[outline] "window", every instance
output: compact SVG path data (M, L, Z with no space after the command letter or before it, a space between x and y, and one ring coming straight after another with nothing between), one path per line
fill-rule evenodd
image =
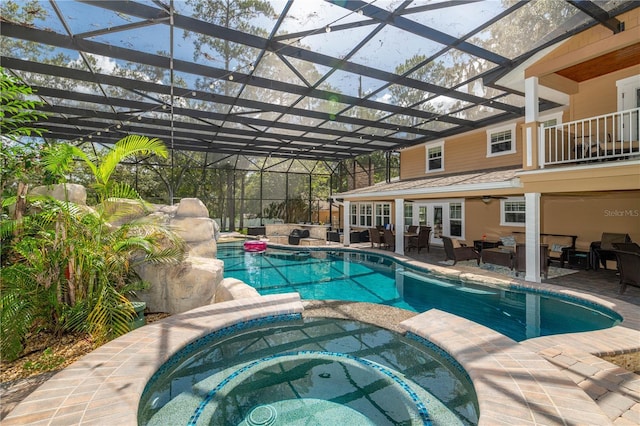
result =
M375 226L383 226L391 222L391 205L388 203L377 203L375 206Z
M462 237L463 234L462 229L462 203L449 203L449 220L450 234L451 236Z
M426 145L426 172L443 171L444 169L444 141L438 141L440 142L433 143Z
M413 207L412 203L405 203L404 206L404 222L405 226L408 226L413 224Z
M372 203L361 203L359 206L360 213L359 218L359 226L366 227L372 227Z
M501 201L501 225L510 226L525 226L525 202L523 198L509 198Z
M543 127L544 128L546 128L561 125L562 123L562 119L563 113L561 112L556 112L558 113L549 114L542 116L539 117L539 120Z
M353 226L358 226L358 214L357 216L358 208L358 204L356 203L352 203L350 207L350 225Z
M487 132L487 157L515 153L515 131L516 125L515 123L511 125L498 128L488 129Z
M350 221L350 225L357 227L372 227L373 217L372 215L373 211L373 205L370 203L351 203Z

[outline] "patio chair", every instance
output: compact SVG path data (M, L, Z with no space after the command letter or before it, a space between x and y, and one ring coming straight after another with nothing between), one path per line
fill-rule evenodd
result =
M384 232L384 236L385 246L391 250L391 251L395 251L395 236L391 230L385 228Z
M467 246L456 239L452 239L446 236L441 236L444 244L445 254L446 257L445 260L454 260L453 266L459 261L475 259L479 266L480 262L480 256L478 252L473 247Z
M408 245L407 249L409 250L416 247L419 254L421 249L426 247L428 253L430 250L430 236L431 228L427 227L421 226L418 231L418 235L414 237L413 236L409 238Z
M516 244L515 267L516 276L518 276L519 272L526 272L526 245L522 243ZM549 246L546 244L540 244L540 271L543 275L546 280L548 278L549 260Z
M616 248L612 245L615 243L630 243L631 239L628 234L618 233L610 233L604 232L600 241L591 242L590 250L593 268L597 271L598 270L600 263L606 271L607 267L606 260L616 260L616 256L612 251Z
M634 242L629 242L631 243L612 243L613 247L617 250L623 251L630 252L640 253L640 245Z
M418 225L410 225L409 227L408 225L407 232L410 233L418 233L419 227Z
M369 238L371 242L371 247L375 247L375 244L377 244L377 248L382 248L385 243L385 241L384 237L377 228L369 228Z
M625 292L627 284L628 285L640 286L640 253L617 250L613 250L618 266L620 279L619 284L620 284L619 293L622 294Z

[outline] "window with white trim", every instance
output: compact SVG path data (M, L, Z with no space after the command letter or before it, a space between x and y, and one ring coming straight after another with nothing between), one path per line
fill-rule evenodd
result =
M539 120L543 127L544 128L550 127L557 126L562 124L562 118L563 114L562 112L558 112L556 113L544 115L539 117Z
M518 197L511 197L506 199L501 200L501 225L506 226L525 226L525 207L526 207L524 198Z
M491 129L487 129L487 157L509 154L517 152L515 147L516 141L515 135L516 123L510 125Z
M462 237L463 233L462 226L462 203L449 203L449 227L451 236Z
M356 227L371 227L373 219L373 203L351 203L350 220L350 225Z
M391 222L391 203L375 203L375 226L383 226Z
M405 226L408 226L413 224L413 204L411 203L405 203L404 206L404 222Z
M350 225L353 226L358 226L358 204L356 203L351 203L350 208Z
M440 142L431 143L425 146L426 148L426 172L443 171L444 169L444 141L438 141Z
M372 218L373 208L371 203L360 203L359 206L360 213L359 216L359 226L366 227L372 227Z

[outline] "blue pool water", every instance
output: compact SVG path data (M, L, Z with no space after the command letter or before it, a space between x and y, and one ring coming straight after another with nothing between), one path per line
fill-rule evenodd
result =
M614 312L603 307L578 300L572 300L542 293L519 291L445 280L435 277L427 271L413 268L395 261L389 257L362 251L328 250L293 251L270 248L264 253L257 254L244 252L240 243L218 244L218 258L224 261L224 277L234 277L254 287L262 295L297 291L303 299L338 300L377 303L419 312L435 308L460 316L489 327L517 341L539 336L595 330L611 327L623 319Z
M438 348L414 335L403 335L362 322L324 318L309 318L302 320L299 316L286 319L253 320L214 333L193 343L173 356L151 379L141 397L137 422L142 425L263 425L347 425L351 426L400 425L460 426L477 424L479 414L475 391L467 374L456 361Z

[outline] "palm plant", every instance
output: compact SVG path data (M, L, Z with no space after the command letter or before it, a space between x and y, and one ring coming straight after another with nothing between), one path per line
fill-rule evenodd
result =
M145 204L136 191L127 184L114 182L112 176L118 164L124 159L138 154L167 156L166 147L158 140L135 135L122 138L103 158L92 158L78 148L70 145L59 145L47 151L42 160L46 170L62 179L71 169L74 159L79 158L89 167L95 180L92 186L96 192L98 202L93 208L44 197L30 199L31 214L18 221L6 221L0 230L4 235L17 229L21 230L12 247L15 261L2 270L2 292L0 296L1 318L0 333L2 354L8 358L17 357L22 348L22 340L35 327L44 327L59 333L69 330L82 330L91 333L97 344L129 332L129 323L135 312L126 296L145 285L134 272L134 266L139 262L176 262L182 259L185 245L170 229L147 218L136 219L117 226L112 223L122 216L145 209ZM123 198L135 202L120 203ZM7 204L15 201L7 198Z

